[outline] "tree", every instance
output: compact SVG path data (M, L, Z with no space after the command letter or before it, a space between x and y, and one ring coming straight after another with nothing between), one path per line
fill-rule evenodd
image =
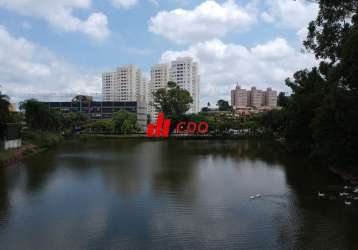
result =
M64 127L68 129L73 129L76 127L81 127L88 123L89 121L89 119L87 115L81 113L77 113L71 112L72 113L67 113L63 114L64 118Z
M46 104L40 102L35 99L30 99L20 103L20 110L25 113L25 121L28 127L29 128L34 130L53 131L62 131L66 128L70 127L73 128L71 125L72 123L70 119L61 112L57 111L50 111Z
M48 108L44 104L40 102L35 99L31 99L20 103L20 110L21 110L25 112L25 120L28 127L32 129L47 130L49 129L50 120Z
M289 97L287 96L286 95L284 92L280 92L278 96L278 106L281 107L287 107L287 106L289 102Z
M9 110L10 104L8 96L0 94L0 124L4 124L8 121L9 117Z
M203 107L201 111L204 112L209 112L211 110L207 107Z
M192 104L193 100L188 90L182 89L173 82L168 82L168 88L162 88L153 93L154 97L154 104L153 104L157 111L162 112L167 116L176 116L184 114L190 109L190 104Z
M329 164L342 167L354 167L358 170L358 80L358 0L318 0L320 9L317 18L309 24L307 40L303 42L306 49L314 53L317 59L321 60L319 67L311 70L302 70L296 73L293 80L287 80L286 84L291 88L293 93L283 111L287 116L287 126L285 130L286 139L292 144L299 147L308 149L312 156Z
M92 131L100 133L113 133L115 128L115 125L113 121L109 119L105 119L103 120L99 120L89 124L84 127L86 128L90 128Z
M114 122L116 134L117 133L122 133L126 134L131 132L135 132L137 129L136 122L137 124L137 118L135 113L133 113L123 110L120 111L115 113L114 112L112 120Z
M218 100L217 105L219 109L219 111L231 111L232 109L233 108L229 105L228 101L222 100Z

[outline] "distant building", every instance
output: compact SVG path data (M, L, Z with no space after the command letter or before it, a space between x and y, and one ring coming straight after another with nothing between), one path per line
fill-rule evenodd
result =
M278 99L277 91L274 91L270 88L268 88L265 94L266 102L265 104L266 106L274 108L277 107Z
M129 112L136 113L137 117L137 122L141 129L145 129L147 121L146 112L146 108L144 98L139 98L135 101L126 102L114 101L106 101L100 102L96 101L92 101L92 98L88 96L77 96L69 102L42 102L48 106L49 110L58 111L65 113L81 113L87 115L89 119L95 120L106 119L111 119L114 113L123 110L125 110Z
M118 67L116 71L112 72L107 72L102 74L102 85L103 101L111 101L120 102L122 101L127 102L131 102L136 101L138 97L147 95L145 94L146 89L143 83L142 78L142 74L141 70L134 65L123 65L125 66Z
M249 98L249 93L247 90L239 88L241 87L237 85L236 89L232 90L231 93L231 102L232 106L239 107L247 107L249 104L250 96Z
M158 64L151 67L150 78L150 83L148 92L147 96L148 100L148 112L151 116L151 119L154 120L156 119L157 113L154 106L153 107L154 101L153 93L162 88L166 88L169 80L169 66L166 64Z
M246 90L239 87L241 86L237 86L234 90L231 91L231 103L232 107L236 110L241 110L246 113L253 109L260 111L270 110L277 107L277 91L273 91L270 87L266 91L260 90L259 91L256 87L252 87L251 90Z
M250 101L249 106L251 106L257 108L262 107L260 106L265 106L265 96L264 91L256 89L256 87L252 87L250 93Z
M178 84L178 86L189 91L193 99L193 103L189 111L191 113L198 113L200 110L200 83L199 68L199 64L192 59L194 58L188 57L178 57L177 59L171 62L170 73L170 80Z
M150 86L148 95L148 103L149 105L148 110L152 120L156 120L157 112L154 107L149 104L154 104L154 99L152 93L162 88L166 88L169 81L175 82L179 87L188 91L193 99L193 103L190 108L189 113L198 113L200 110L200 84L199 67L198 63L194 61L192 57L179 57L173 61L169 64L158 64L151 67L151 74Z
M103 102L135 102L139 99L144 100L147 114L150 114L152 119L156 118L157 112L153 106L154 98L152 93L159 89L166 88L169 81L173 81L180 87L189 91L193 99L193 103L190 108L189 113L195 113L199 112L200 102L200 86L199 65L190 57L180 57L168 64L158 64L151 67L150 80L143 76L142 71L134 65L124 65L118 68L113 72L108 72L102 73L102 86Z

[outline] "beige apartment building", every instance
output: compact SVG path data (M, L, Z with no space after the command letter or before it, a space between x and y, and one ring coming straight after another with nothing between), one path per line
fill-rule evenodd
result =
M270 109L277 107L277 91L273 91L270 87L265 91L257 89L256 87L252 87L251 90L242 89L240 86L236 86L236 88L231 91L231 104L234 109L243 109L248 110L248 108L261 109L263 110Z

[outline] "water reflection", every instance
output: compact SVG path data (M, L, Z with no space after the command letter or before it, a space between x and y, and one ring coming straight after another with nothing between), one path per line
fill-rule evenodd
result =
M318 199L316 193L320 190L327 192L336 190L343 185L336 177L315 167L303 156L293 156L282 152L279 145L261 141L157 141L121 140L92 142L68 145L40 154L25 161L18 166L0 170L0 241L4 249L149 249L187 248L204 249L212 248L269 249L358 249L358 242L355 236L355 228L357 221L357 206L345 207L340 200ZM249 195L258 193L262 194L262 199L250 200Z
M9 200L9 196L8 192L6 176L5 170L2 168L0 168L0 228L5 224L9 215L8 213L10 208Z

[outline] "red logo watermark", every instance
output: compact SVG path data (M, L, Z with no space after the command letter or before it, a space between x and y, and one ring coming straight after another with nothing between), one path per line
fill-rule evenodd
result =
M154 137L160 138L160 137L164 138L168 138L169 136L171 121L170 119L165 119L164 114L163 112L162 112L158 114L157 121L155 124L151 123L148 125L147 130L147 137L153 138ZM186 122L187 121L182 121L177 124L175 131L178 134L199 134L203 135L208 133L208 129L209 127L207 122L203 121L202 121L198 123L192 121Z
M171 121L170 119L166 119L164 118L164 114L162 111L160 114L159 112L157 119L157 123L155 124L150 123L147 128L147 137L160 137L167 138L169 135Z

